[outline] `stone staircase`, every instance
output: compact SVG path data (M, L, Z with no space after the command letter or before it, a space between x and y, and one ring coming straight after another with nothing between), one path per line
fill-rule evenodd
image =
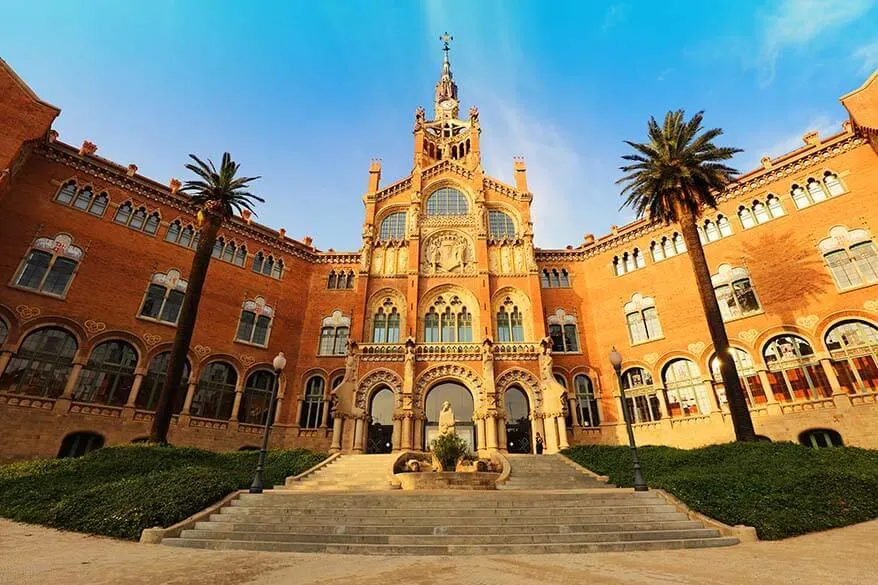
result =
M738 543L682 513L657 493L614 488L590 477L555 456L513 456L510 480L518 482L503 491L381 491L390 488L387 475L392 456L344 456L289 488L270 490L262 494L244 494L176 538L164 538L163 544L177 547L273 551L403 555L468 555L558 553L647 550L726 546Z
M283 489L293 491L357 491L388 490L393 488L390 483L391 473L391 466L397 457L396 453L386 455L341 455L327 465L297 481L288 480Z
M498 489L509 490L542 490L615 488L615 486L598 480L584 473L579 469L573 466L567 459L560 455L507 454L511 468L511 472L507 481L499 485Z

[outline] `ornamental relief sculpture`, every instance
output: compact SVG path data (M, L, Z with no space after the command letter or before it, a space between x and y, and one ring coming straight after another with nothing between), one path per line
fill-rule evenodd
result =
M406 275L408 268L408 246L403 242L389 242L375 247L372 253L372 259L370 269L370 274L377 276L387 276Z
M476 268L474 257L474 251L468 238L462 234L448 231L440 231L430 236L423 246L421 268L422 273L427 275L450 274L475 274Z
M524 245L519 242L505 242L498 245L493 245L488 248L489 269L490 273L494 274L515 275L520 275L528 273L527 251Z

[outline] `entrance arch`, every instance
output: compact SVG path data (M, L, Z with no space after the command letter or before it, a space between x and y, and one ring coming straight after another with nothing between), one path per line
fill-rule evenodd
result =
M509 453L532 453L531 433L530 406L526 393L522 389L516 386L510 386L505 393L505 400L507 447Z
M477 448L475 426L473 419L474 409L474 399L468 388L458 382L442 382L432 387L428 392L425 399L425 413L426 417L425 434L425 448L429 450L431 441L437 437L439 428L438 422L441 409L444 402L449 402L454 413L456 434L468 443L471 451L475 453Z
M371 454L384 453L391 453L392 449L394 395L392 390L385 386L375 392L371 397L369 410L370 422L367 431L366 452Z

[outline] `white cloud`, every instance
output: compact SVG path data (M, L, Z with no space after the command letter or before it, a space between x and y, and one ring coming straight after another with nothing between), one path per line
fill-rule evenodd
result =
M774 10L763 17L760 24L762 40L756 63L759 73L761 85L766 86L773 81L779 59L784 51L806 46L820 41L820 36L831 29L845 24L865 14L873 6L873 0L784 0L775 5Z
M798 130L778 139L772 144L766 148L764 144L756 146L746 151L752 155L748 159L746 168L741 168L741 172L748 172L760 166L759 159L763 156L768 155L775 158L804 146L803 137L806 133L816 130L822 138L838 133L841 129L842 119L831 119L829 115L821 114L816 116L806 125Z
M852 58L861 62L860 73L868 76L878 68L878 41L876 41L857 48L851 55Z

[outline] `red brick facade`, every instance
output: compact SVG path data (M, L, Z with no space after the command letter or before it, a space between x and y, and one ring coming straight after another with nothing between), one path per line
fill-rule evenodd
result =
M422 448L438 413L429 411L428 393L438 384L453 382L472 398L472 438L478 450L507 449L511 387L524 393L531 433L541 432L550 450L581 442L622 443L618 387L606 357L613 345L623 353L627 384L636 397L636 432L640 442L693 446L733 438L721 387L711 374L712 351L686 252L673 247L675 228L642 220L564 250L535 250L525 163L516 159L514 186L485 177L480 161L478 110L472 108L467 119L458 118L457 90L446 65L436 91L436 119L416 112L413 174L385 187L380 185L380 163L371 164L361 251L328 253L238 217L219 233L236 251L212 261L190 353L191 378L171 428L171 441L221 450L258 445L263 404L255 372L270 370L271 357L282 350L289 360L281 384L273 444L369 452L373 398L383 387L392 390L392 420L383 420L393 448ZM149 284L180 290L194 252L168 239L197 221L184 195L97 155L88 143L80 149L56 141L50 126L58 110L43 103L0 61L0 393L1 459L56 455L65 436L81 432L100 434L108 445L147 436L152 414L142 401L153 384L149 364L171 346L175 325L145 316ZM878 268L873 237L878 227L878 159L875 145L877 77L843 99L852 119L833 137L806 136L804 146L744 176L721 196L719 208L705 214L705 252L730 312L727 328L734 346L746 353L743 364L757 431L775 440L799 440L801 433L817 428L838 432L846 443L874 447L878 374ZM47 327L73 337L68 353L54 361L25 347L27 337ZM239 340L242 309L271 319L265 343ZM125 342L119 371L95 369L107 341ZM236 378L222 388L198 383L215 362L228 363ZM336 422L329 414L330 385L340 381ZM68 284L54 273L64 262L75 268ZM652 384L632 384L635 366ZM32 249L50 259L42 274ZM263 254L262 270L253 271L257 252ZM400 325L381 329L391 314Z

